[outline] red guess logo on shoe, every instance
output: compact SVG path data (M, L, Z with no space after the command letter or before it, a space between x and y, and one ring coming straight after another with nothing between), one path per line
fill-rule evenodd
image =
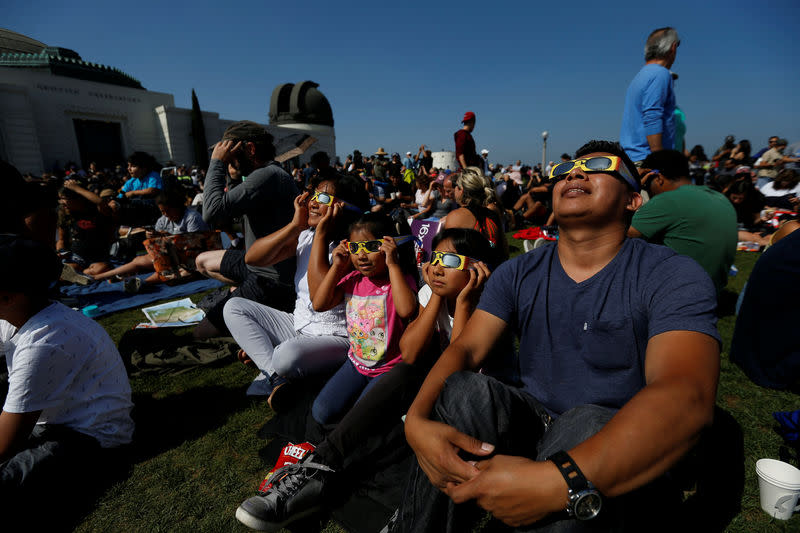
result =
M273 474L282 467L291 464L295 464L299 462L308 454L314 451L315 446L307 442L306 443L296 444L290 443L282 449L281 453L273 468L269 472L261 483L258 490L259 493L265 493L272 487L271 479Z

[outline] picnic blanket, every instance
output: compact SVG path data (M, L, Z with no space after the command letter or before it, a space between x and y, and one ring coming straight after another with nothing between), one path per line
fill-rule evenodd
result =
M131 376L149 373L168 374L177 374L202 365L224 365L234 360L238 346L232 337L220 337L203 340L194 340L187 328L157 328L155 329L133 329L124 333L119 342L119 350L128 372Z
M70 304L71 307L82 308L91 305L97 305L98 309L91 315L95 318L114 312L142 306L163 299L175 299L222 286L222 282L210 279L204 279L175 285L157 284L145 284L143 280L152 274L143 274L138 276L143 282L140 291L134 295L123 292L123 282L108 283L104 281L91 283L85 286L75 285L66 286L61 288L61 293L66 296L76 298L78 304Z

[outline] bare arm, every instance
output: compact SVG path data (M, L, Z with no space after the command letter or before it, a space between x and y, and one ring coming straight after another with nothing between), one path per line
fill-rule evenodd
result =
M470 279L467 284L458 295L456 302L451 340L456 339L462 332L475 310L485 283L490 275L489 268L482 262L471 265L470 272Z
M445 220L444 229L455 228L467 228L472 229L477 221L474 216L467 208L458 208L448 214Z
M76 180L69 179L65 180L63 186L68 189L80 195L96 205L102 204L102 199L96 194L81 186Z
M647 141L650 148L651 153L662 150L663 147L662 142L662 133L658 133L656 134L647 135Z
M346 248L346 241L342 240L333 253L333 264L328 270L320 284L312 294L312 306L315 311L325 311L334 307L344 299L344 289L337 284L347 271L350 264L349 258L349 254Z
M42 410L26 413L12 413L4 411L0 412L0 464L12 457L17 450L21 449L24 443L29 436L40 416Z
M424 306L420 304L417 316L407 327L402 336L399 342L399 346L404 363L414 364L422 354L423 355L426 351L434 334L437 317L441 306L442 300L440 296L432 294L428 304Z
M605 496L614 497L640 487L661 475L696 443L702 429L711 423L719 373L719 346L716 340L702 333L686 331L671 331L652 337L648 344L645 364L646 386L624 405L612 419L595 435L568 452L586 476ZM554 465L547 461L538 462L519 457L498 456L476 463L480 474L458 486L452 486L448 492L456 503L472 499L509 525L528 524L565 507L567 498L567 485Z
M384 236L380 249L385 256L387 268L391 285L392 294L395 310L400 317L404 320L410 319L417 309L417 304L416 293L408 284L406 280L405 275L398 262L398 254L396 244L391 236Z
M485 456L493 451L494 445L484 443L447 425L429 420L429 416L447 378L457 371L478 368L508 326L503 320L484 311L476 310L461 333L442 354L429 373L408 412L405 424L405 432L408 443L414 450L420 465L433 484L441 489L445 489L449 483L461 483L477 475L479 469L458 457L458 450L464 450L477 456Z
M307 279L309 288L309 292L313 301L313 296L328 272L330 268L328 257L330 235L341 208L338 204L334 204L333 206L329 207L318 223L312 245L312 248L309 260Z
M159 189L150 187L146 189L136 190L129 191L125 193L125 196L129 198L137 196L152 196L158 194Z
M66 233L63 227L58 227L58 236L56 244L56 250L61 250L66 249Z
M305 192L294 199L295 214L291 222L276 232L256 240L247 251L245 257L245 263L254 266L267 266L272 265L296 255L298 238L302 231L308 228L308 213L306 201L309 193Z
M719 346L716 340L702 333L686 331L671 331L652 337L648 343L645 364L646 386L629 401L599 433L573 449L571 454L586 476L607 496L614 497L639 487L661 475L680 458L696 443L702 429L712 422L719 371Z
M442 297L431 291L429 302L424 306L420 304L417 316L407 327L402 336L399 343L403 361L410 364L416 362L419 356L425 353L434 332L437 319L443 303ZM431 268L430 263L424 263L422 270L422 277L425 283L430 287Z

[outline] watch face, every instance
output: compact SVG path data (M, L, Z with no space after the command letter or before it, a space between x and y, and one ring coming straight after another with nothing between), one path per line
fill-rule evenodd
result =
M593 518L599 514L601 508L602 502L600 495L595 491L585 491L579 494L574 506L576 519L585 520Z

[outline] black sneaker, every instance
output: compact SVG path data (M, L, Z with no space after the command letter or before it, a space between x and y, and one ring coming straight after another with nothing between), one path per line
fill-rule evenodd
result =
M272 389L267 401L271 409L277 413L284 412L294 404L296 388L286 378L273 374L270 378L270 382Z
M285 466L273 474L272 486L264 494L246 499L237 510L235 516L242 524L259 531L275 532L300 519L312 515L323 507L326 494L326 484L334 470L316 460L315 454L311 453L302 462Z

